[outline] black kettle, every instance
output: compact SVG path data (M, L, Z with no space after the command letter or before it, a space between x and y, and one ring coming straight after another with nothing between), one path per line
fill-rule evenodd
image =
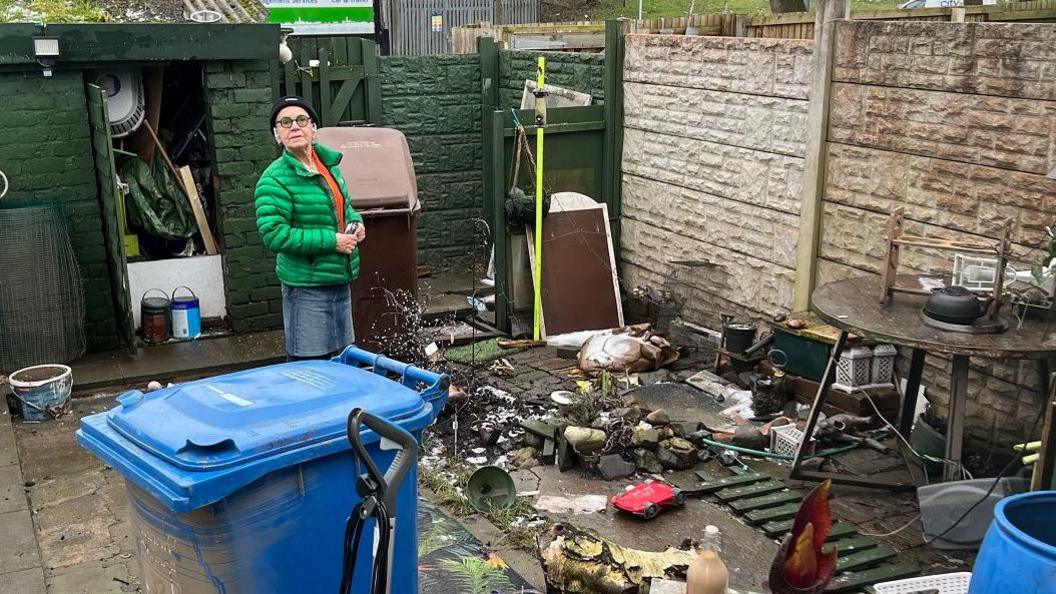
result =
M970 325L985 313L982 304L975 294L960 285L934 289L924 305L924 314L933 319L951 324Z

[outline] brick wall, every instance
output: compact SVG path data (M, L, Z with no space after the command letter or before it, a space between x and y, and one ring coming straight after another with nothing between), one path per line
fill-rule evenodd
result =
M466 266L479 257L473 250L474 229L470 221L481 214L483 203L480 87L481 79L479 59L477 54L381 57L383 125L401 130L407 137L415 167L422 210L418 223L419 264L440 269Z
M85 298L87 347L92 351L117 347L113 304L104 245L101 214L98 199L83 78L80 71L56 71L51 78L44 78L39 71L0 73L0 96L10 117L4 134L0 139L0 169L8 176L10 187L7 198L59 198L64 202L69 222L70 237L80 270Z
M254 188L261 173L276 156L275 144L267 120L273 99L269 62L263 61L231 61L227 62L210 62L205 65L206 100L208 105L211 147L214 153L215 175L219 180L217 199L219 240L223 246L228 315L235 331L242 332L282 327L280 284L274 270L274 256L264 246L257 231L253 201Z
M623 164L623 282L625 290L640 285L673 289L686 307L689 320L715 327L723 311L757 319L785 312L791 304L805 139L812 41L643 35L629 35L625 57L625 130ZM682 260L705 261L713 266L689 269L671 263Z
M899 206L905 208L910 233L932 236L972 238L996 233L1003 219L1012 218L1017 252L1037 261L1045 226L1055 223L1056 182L1044 177L1056 164L1056 26L1035 24L853 22L838 24L830 117L819 281L881 271L887 215ZM1020 439L1035 419L1041 400L1036 390L1036 370L1029 363L974 360L970 380L967 430L972 438L1007 442ZM905 269L950 274L952 254L903 250L901 261ZM930 356L925 378L931 400L944 409L947 398L949 361ZM1024 269L1034 262L1027 260L1016 267Z
M604 79L605 75L603 54L596 54L569 52L542 52L503 50L499 52L500 88L500 108L519 108L526 79L536 80L538 56L546 57L546 83L592 95L594 103L602 103L604 98Z

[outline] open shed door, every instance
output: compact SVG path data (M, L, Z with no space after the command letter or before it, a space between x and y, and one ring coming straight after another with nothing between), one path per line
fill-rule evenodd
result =
M133 318L123 237L123 217L120 210L123 200L121 185L117 177L105 91L92 83L86 86L94 161L103 226L104 240L113 298L116 328L123 347L131 352L135 352L135 324Z

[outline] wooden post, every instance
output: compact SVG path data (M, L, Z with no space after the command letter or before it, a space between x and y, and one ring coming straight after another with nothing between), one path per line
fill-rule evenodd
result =
M623 116L623 75L625 40L625 35L631 30L632 22L628 20L611 20L606 22L605 94L604 101L606 132L606 150L603 157L603 195L601 199L609 206L609 212L617 270L621 268L621 242L622 184Z
M817 259L823 213L828 118L831 88L831 76L835 50L835 33L836 23L848 10L849 0L819 0L815 23L815 40L812 64L813 73L810 91L807 128L808 134L802 184L799 236L797 246L795 283L792 306L795 312L809 308L810 298L816 281Z
M499 86L500 82L498 50L495 40L490 37L480 37L476 40L481 69L481 103L485 113L499 109Z
M965 23L966 10L963 6L961 7L951 7L950 22L959 23Z
M382 108L382 101L379 59L377 53L377 47L375 43L367 39L361 39L361 47L364 70L364 82L366 94L366 117L369 123L379 127L383 123Z

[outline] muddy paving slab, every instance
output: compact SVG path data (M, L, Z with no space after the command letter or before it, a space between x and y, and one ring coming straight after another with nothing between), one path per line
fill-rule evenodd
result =
M135 544L128 530L124 494L125 489L122 478L75 443L75 432L83 416L103 411L113 405L113 395L75 400L72 413L57 420L36 424L15 422L15 433L49 593L69 594L82 593L101 594L134 591Z
M582 513L546 513L549 517L596 531L602 536L621 546L650 551L662 551L669 547L677 547L685 538L700 539L707 525L716 525L722 533L724 560L730 572L730 586L737 589L761 591L761 583L768 574L771 561L778 549L777 542L768 538L760 531L745 524L725 509L707 500L689 497L684 507L665 510L655 519L647 521L617 511L608 504L604 512ZM607 498L623 491L625 487L639 481L629 480L606 481L586 475L578 470L561 473L555 465L531 469L539 476L539 497L552 496L575 499L581 496L601 495ZM664 477L676 484L692 485L697 480L692 472L678 472Z

